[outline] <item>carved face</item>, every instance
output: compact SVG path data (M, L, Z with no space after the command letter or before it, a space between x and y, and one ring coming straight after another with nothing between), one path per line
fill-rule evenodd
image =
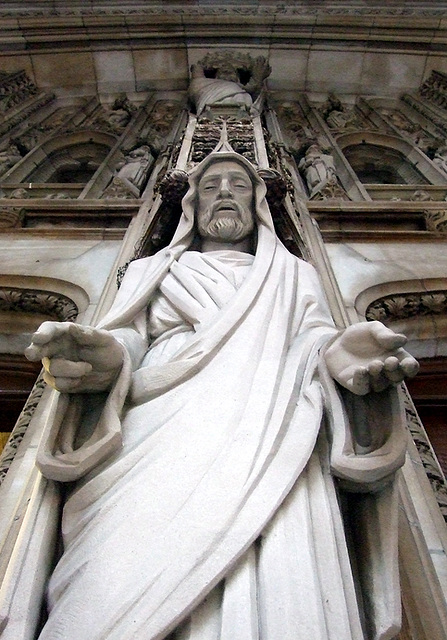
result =
M228 160L223 160L212 164L207 168L200 179L198 186L197 225L200 236L224 242L237 242L245 238L252 233L254 225L253 204L254 193L251 179L245 168L236 161Z

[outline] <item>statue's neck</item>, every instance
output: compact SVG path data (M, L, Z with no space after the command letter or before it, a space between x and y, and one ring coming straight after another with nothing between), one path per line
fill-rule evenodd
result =
M202 238L201 245L201 252L220 251L225 250L229 250L253 254L253 242L251 237L248 237L238 242L224 242L218 241L211 239L206 238Z

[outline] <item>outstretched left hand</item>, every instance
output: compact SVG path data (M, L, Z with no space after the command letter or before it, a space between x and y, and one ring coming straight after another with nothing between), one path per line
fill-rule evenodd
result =
M407 377L413 377L419 371L419 364L403 347L407 340L403 334L397 334L378 321L354 324L343 331L328 348L325 354L326 363L331 376L341 385L356 395L364 395L372 391L379 392L391 385L397 385Z

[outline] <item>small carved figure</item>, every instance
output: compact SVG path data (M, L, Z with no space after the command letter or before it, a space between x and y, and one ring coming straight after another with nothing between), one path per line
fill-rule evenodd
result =
M115 167L119 170L117 176L117 177L123 180L127 180L133 184L138 190L141 190L153 159L150 149L147 145L143 145L129 152Z
M31 197L30 191L28 189L22 188L17 188L12 191L9 196L10 199L27 199Z
M115 100L113 104L102 117L109 126L113 129L119 131L123 130L126 127L135 111L135 107L130 102L125 94L122 94Z
M15 144L11 144L6 150L0 152L0 175L4 173L22 159L22 156L18 148Z
M434 155L433 162L443 171L447 174L447 144L442 144L436 151Z
M215 77L206 77L204 64L199 63L191 66L191 80L189 88L189 95L198 115L204 111L207 105L236 105L255 112L259 111L259 103L253 100L254 96L259 96L265 80L271 73L271 69L265 58L260 56L253 63L249 75L249 79L244 85L240 79L236 66L229 57L220 61L215 71Z
M303 173L305 177L311 199L319 191L323 189L327 184L337 183L337 179L333 156L322 151L318 145L312 143L307 150L304 158L301 159L298 167Z

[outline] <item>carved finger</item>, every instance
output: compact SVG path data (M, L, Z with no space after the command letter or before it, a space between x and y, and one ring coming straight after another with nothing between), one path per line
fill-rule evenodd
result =
M372 389L376 392L380 392L386 389L390 384L390 381L383 372L381 374L375 377L371 377L371 385Z
M32 339L32 343L36 345L42 345L46 344L51 341L60 337L67 333L72 323L64 322L56 322L48 321L43 323L42 323L38 330L34 333Z
M419 364L416 359L409 355L402 359L400 365L405 377L414 377L418 373L419 369Z
M80 325L71 324L70 335L75 339L78 344L84 347L93 347L108 346L110 343L110 334L106 331Z
M46 383L54 389L61 392L76 392L81 383L81 378L75 378L55 377L53 376L45 370L43 374L43 378Z
M374 331L376 339L382 347L390 351L395 350L405 345L407 341L406 335L396 333L381 323L379 322L374 322Z
M380 359L375 359L370 362L368 366L368 371L371 376L375 378L379 377L382 372L384 365L383 361L379 360Z
M53 388L56 389L56 385L55 378L48 373L49 372L45 370L43 374L43 378L46 383Z
M41 348L33 343L25 349L24 353L26 358L31 361L37 361L41 360L43 356Z
M84 376L92 371L92 365L89 363L81 361L76 362L64 359L53 359L43 358L42 362L46 370L54 377L73 378L78 378Z
M350 390L357 395L364 395L368 393L370 389L370 384L369 380L370 378L369 373L367 369L363 367L358 367L355 371L352 377L351 383L350 385L351 389Z
M384 371L387 372L392 372L397 370L399 366L399 361L397 357L393 356L390 356L385 359L384 364Z
M400 363L397 357L391 356L385 360L384 367L384 373L390 382L394 383L398 383L402 381L404 377L404 374L400 366Z

